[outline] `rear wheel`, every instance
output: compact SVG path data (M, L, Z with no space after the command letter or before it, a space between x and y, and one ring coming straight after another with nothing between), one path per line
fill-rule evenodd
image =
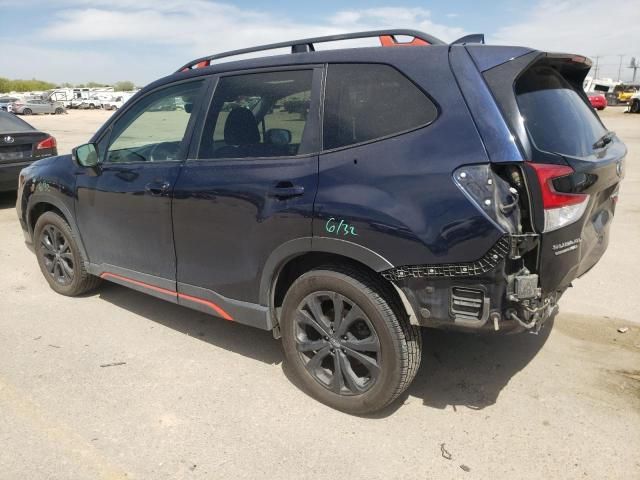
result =
M58 293L69 296L79 295L95 288L100 283L100 279L88 273L83 259L81 255L71 229L66 221L55 212L46 212L38 218L34 231L34 246L39 265L42 273L52 289Z
M399 306L395 302L388 286L372 275L356 269L328 266L308 272L296 280L287 293L282 309L281 328L285 356L292 373L306 391L320 401L334 408L353 414L371 413L384 407L395 399L409 386L419 368L421 352L420 329L411 325Z
M32 110L28 108L24 108L26 109L23 109L22 113L24 114L22 115L30 115L32 114Z
M640 100L634 100L631 105L630 108L630 112L633 113L640 113Z

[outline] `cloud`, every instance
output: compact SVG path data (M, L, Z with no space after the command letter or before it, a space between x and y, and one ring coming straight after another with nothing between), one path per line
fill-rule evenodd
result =
M23 0L34 8L51 10L51 20L43 27L33 32L25 31L0 39L3 45L3 65L11 65L13 71L8 76L36 77L59 82L70 81L114 81L128 77L139 83L145 83L170 72L193 58L218 52L279 41L355 31L394 27L411 28L426 31L448 42L465 34L464 29L436 22L432 19L430 11L420 8L374 8L359 10L347 9L331 13L313 22L301 22L292 17L277 15L265 11L237 7L231 4L201 0L168 0L160 2L153 0L60 0L54 9L44 0ZM47 59L45 63L31 61L34 57ZM10 5L14 0L0 0Z
M522 21L499 29L495 34L488 36L488 42L498 44L511 44L524 45L547 51L561 51L582 54L590 57L605 56L599 60L601 74L617 78L619 59L618 55L627 55L623 65L623 78L629 76L628 71L624 66L628 64L631 55L640 56L640 9L637 0L618 0L615 4L615 16L601 1L591 0L570 0L560 1L542 0L527 12Z

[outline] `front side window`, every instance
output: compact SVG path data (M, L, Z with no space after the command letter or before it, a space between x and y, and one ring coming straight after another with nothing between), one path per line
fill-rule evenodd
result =
M324 149L331 149L361 143L418 128L433 122L437 116L437 107L418 87L402 74L391 66L379 64L331 64L328 68L326 89L323 131L324 135Z
M221 78L216 89L204 129L198 158L243 158L296 156L300 151L305 139L305 132L311 101L313 70L296 70L291 71L259 73L225 77Z
M104 161L114 163L139 162L151 162L177 160L180 146L186 131L193 107L197 103L202 80L173 86L157 91L142 98L113 125L108 147Z

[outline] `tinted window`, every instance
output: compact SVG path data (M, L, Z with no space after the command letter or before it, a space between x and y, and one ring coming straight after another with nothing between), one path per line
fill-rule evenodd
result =
M590 106L574 88L554 69L544 66L538 66L528 70L516 81L516 92L519 109L532 141L539 150L555 153L583 157L593 153L593 145L606 131Z
M204 128L199 158L233 158L294 156L299 153L304 141L311 96L313 70L260 73L226 77L220 78Z
M437 108L424 93L402 74L390 66L374 64L331 64L328 69L324 118L324 149L330 149L372 140L423 126L433 121L437 115Z
M12 114L0 111L0 133L8 133L26 131L34 130L35 129L19 118Z
M123 117L119 118L113 126L106 158L107 162L127 162L176 160L191 114L192 109L197 100L202 81L196 81L182 84L163 89L150 94L139 100Z

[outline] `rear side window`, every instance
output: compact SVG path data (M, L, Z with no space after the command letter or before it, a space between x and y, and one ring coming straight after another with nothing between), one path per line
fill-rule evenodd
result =
M518 106L531 140L539 150L569 156L584 157L593 154L593 145L606 131L589 104L557 71L547 66L534 66L525 72L516 82L516 95Z
M424 126L434 121L437 116L437 107L420 89L401 73L389 65L373 64L332 64L328 67L323 129L324 139L324 149L332 149L373 140Z

